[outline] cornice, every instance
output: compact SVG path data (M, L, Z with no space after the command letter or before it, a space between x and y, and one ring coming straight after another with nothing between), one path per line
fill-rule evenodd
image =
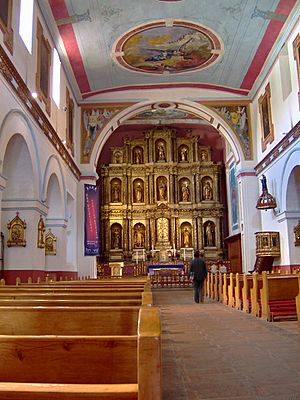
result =
M67 150L61 141L61 140L35 99L31 95L30 91L21 77L10 59L7 55L2 46L0 44L0 72L8 83L12 90L27 109L47 138L66 163L73 175L79 180L81 174L79 169Z
M285 151L290 147L293 146L294 142L299 138L300 134L300 120L285 136L268 154L260 163L255 166L255 170L257 175L261 173L265 168L269 166Z

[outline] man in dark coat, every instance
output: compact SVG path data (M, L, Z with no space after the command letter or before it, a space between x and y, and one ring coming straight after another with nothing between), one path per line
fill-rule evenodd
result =
M205 262L203 256L203 252L201 252L201 256L198 250L196 250L194 254L194 259L191 261L190 266L190 276L193 275L194 291L194 299L196 303L199 303L199 299L203 304L204 297L203 288L204 282L207 276L207 270Z

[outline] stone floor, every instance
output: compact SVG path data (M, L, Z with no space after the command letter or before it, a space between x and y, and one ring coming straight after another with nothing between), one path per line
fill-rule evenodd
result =
M225 400L300 400L300 329L295 322L283 322L269 323L214 301L205 300L204 304L194 304L192 289L154 289L154 303L161 308L162 320L163 394L163 400L208 400L212 399Z

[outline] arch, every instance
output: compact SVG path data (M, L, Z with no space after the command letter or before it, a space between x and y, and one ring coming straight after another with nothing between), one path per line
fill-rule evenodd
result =
M53 215L51 216L57 218L67 219L67 194L65 181L62 168L61 163L59 159L56 155L51 155L47 161L43 179L43 183L42 200L45 203L49 203L50 198L47 198L51 192L51 204L49 209L49 213ZM54 197L57 200L53 201ZM56 215L53 214L56 212Z
M7 142L6 150L3 161L3 173L7 180L6 188L3 194L3 200L13 200L17 199L28 200L33 200L36 193L35 184L33 177L33 169L32 162L27 144L23 136L19 134L15 134L10 137L8 144Z
M288 205L288 191L289 193L288 187L290 184L290 178L292 174L294 169L298 166L300 166L299 160L300 154L300 149L298 148L299 149L294 149L288 156L285 161L284 166L282 170L282 175L279 181L282 184L278 185L279 187L279 204L277 204L278 207L280 212L282 212L287 211Z
M218 114L211 109L202 104L187 100L178 100L178 110L188 112L198 116L208 122L212 126L226 139L230 146L237 164L241 163L245 161L243 150L235 133L226 121ZM107 124L97 139L92 151L91 158L91 162L97 168L97 162L100 156L102 150L106 142L117 127L127 120L142 112L151 110L153 104L157 103L157 101L144 101L124 109L114 116ZM169 101L168 99L160 101ZM174 97L171 101L174 102Z
M36 138L33 126L27 115L20 110L12 109L5 116L0 126L0 137L1 141L0 152L0 161L4 159L8 145L13 136L17 134L22 136L27 146L31 161L32 167L33 180L35 184L33 196L41 199L42 187L42 175L40 165L41 165ZM0 162L0 173L3 173L4 164Z

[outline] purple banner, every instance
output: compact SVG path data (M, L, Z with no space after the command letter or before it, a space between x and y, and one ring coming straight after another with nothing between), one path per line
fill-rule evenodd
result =
M99 241L99 188L94 185L90 185L84 184L85 204L85 222L84 253L85 256L95 256L100 254Z

